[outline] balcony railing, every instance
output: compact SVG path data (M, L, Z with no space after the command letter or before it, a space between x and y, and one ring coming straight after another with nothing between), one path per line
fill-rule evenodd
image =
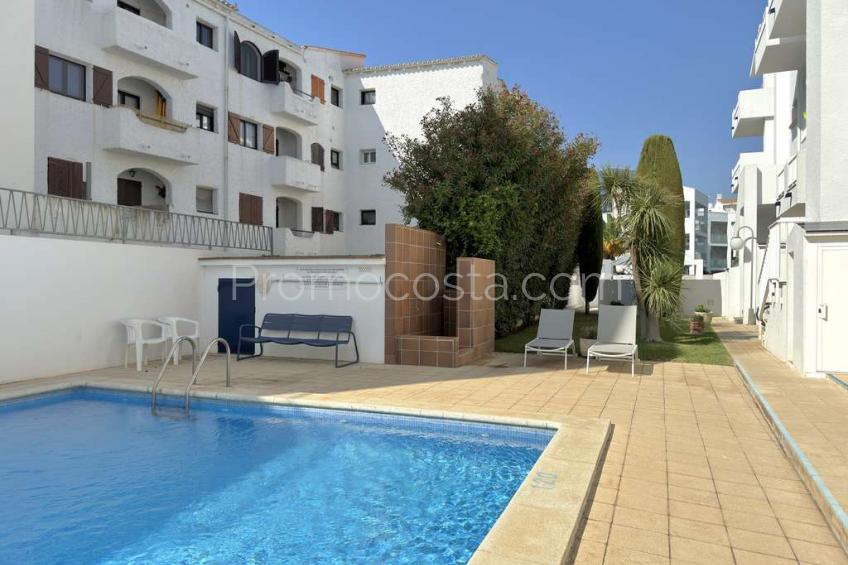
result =
M17 190L0 188L0 230L115 241L163 245L251 250L271 254L273 250L272 228L212 218L167 212L150 209L115 205Z

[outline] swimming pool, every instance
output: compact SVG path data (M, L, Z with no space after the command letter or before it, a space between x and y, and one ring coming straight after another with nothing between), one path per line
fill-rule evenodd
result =
M465 563L483 539L553 435L548 430L358 412L206 400L193 401L191 418L181 417L176 409L153 416L147 395L90 389L74 389L0 404L0 563ZM164 396L165 404L181 402Z

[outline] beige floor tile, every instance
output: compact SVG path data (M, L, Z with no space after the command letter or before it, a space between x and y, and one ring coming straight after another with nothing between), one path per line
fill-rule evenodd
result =
M734 510L723 510L725 524L729 527L761 533L775 535L781 535L782 531L777 519L774 517L755 514Z
M690 520L722 525L724 521L721 510L711 507L673 500L669 500L669 511L670 515Z
M728 528L728 533L732 547L763 554L792 559L794 555L790 546L786 539L782 536L773 535L754 532L747 530L732 528Z
M791 565L799 563L794 559L786 559L770 555L752 552L734 548L733 551L737 565Z
M719 501L715 493L708 491L676 486L669 486L669 499L698 504L706 506L719 507Z
M604 561L604 556L606 548L606 544L583 539L585 540L581 540L574 561L574 565L602 565Z
M595 501L593 501L589 510L588 519L606 522L611 522L613 517L614 505Z
M848 557L841 548L828 545L817 544L799 540L789 540L797 558L802 562L820 565L848 565Z
M829 527L812 525L788 519L781 518L779 521L787 538L827 545L836 545L837 543Z
M613 546L608 546L604 562L604 565L665 565L669 564L669 557L643 552L629 547Z
M669 548L668 535L619 525L613 523L610 529L608 545L621 547L655 555L659 555L667 558L669 555Z
M582 535L582 539L604 543L606 543L609 535L610 523L589 519L584 525Z
M614 524L638 529L642 529L663 534L668 534L669 517L664 514L659 514L651 512L619 506L615 508L615 513L613 519Z
M688 562L705 565L733 565L733 557L730 548L726 546L707 543L691 539L672 536L670 539L671 553L672 558Z
M678 537L696 540L719 545L730 545L726 529L724 525L720 525L694 521L674 516L670 516L670 534L674 537Z

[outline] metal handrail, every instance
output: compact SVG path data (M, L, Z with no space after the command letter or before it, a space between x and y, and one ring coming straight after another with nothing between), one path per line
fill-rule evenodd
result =
M226 387L230 388L231 360L231 352L229 344L225 339L218 337L209 342L199 362L193 371L192 376L185 391L184 409L188 414L190 406L190 391L192 387L196 382L199 373L208 356L213 345L221 343L225 346L226 352Z
M197 342L192 338L188 336L181 336L175 340L171 349L153 385L151 400L151 410L155 412L156 407L157 391L160 383L169 366L171 361L181 345L182 342L187 341L191 344L192 350L192 372L194 373L197 367Z
M6 230L113 241L185 246L218 247L273 252L273 228L208 217L118 205L5 188L0 188L0 230Z

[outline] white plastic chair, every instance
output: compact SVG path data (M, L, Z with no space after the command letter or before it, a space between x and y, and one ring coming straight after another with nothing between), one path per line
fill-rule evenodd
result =
M157 318L159 322L169 327L169 335L172 343L183 336L191 338L197 342L199 339L199 322L187 318L167 316ZM174 365L179 365L179 361L181 356L181 351L174 356ZM179 330L181 325L183 331Z
M597 342L589 348L586 354L587 359L586 372L589 373L590 358L603 359L631 359L631 375L635 377L635 363L638 358L638 347L636 342L638 306L621 306L601 305L599 309Z
M165 349L170 339L170 329L164 324L153 320L139 319L124 319L120 321L125 326L127 339L126 343L124 367L127 367L129 351L130 347L135 347L136 363L136 369L140 372L144 364L146 364L145 346L157 345L161 345L161 356L163 362L165 355ZM144 332L145 326L156 328L159 334L151 337L145 337Z
M539 355L562 355L564 359L564 368L567 369L568 350L572 349L574 353L574 343L572 337L575 314L574 310L542 309L535 339L525 345L524 352L524 367L527 367L527 352L535 352Z

